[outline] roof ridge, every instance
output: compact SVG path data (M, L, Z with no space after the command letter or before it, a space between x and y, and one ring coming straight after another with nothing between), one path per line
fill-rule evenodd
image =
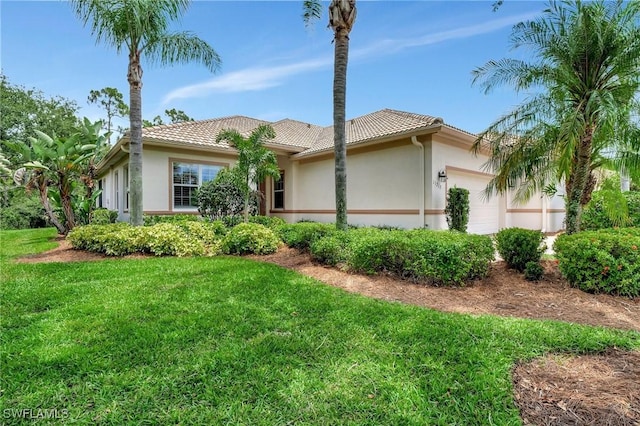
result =
M430 120L433 120L433 124L445 124L442 117L433 116L429 115L410 112L406 111L385 108L384 111L397 115L402 116L416 118L420 119L422 118L426 118Z

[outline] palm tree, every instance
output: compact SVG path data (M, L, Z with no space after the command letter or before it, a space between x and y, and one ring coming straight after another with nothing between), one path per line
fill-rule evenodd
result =
M345 118L346 102L346 85L349 45L349 35L355 22L356 14L356 0L332 0L329 6L329 25L334 32L334 69L333 102L334 147L335 159L335 177L336 227L341 230L347 230L347 184ZM321 13L321 7L320 0L304 0L303 5L303 17L306 23L319 18Z
M247 138L243 137L237 130L225 130L219 133L216 139L218 142L225 141L238 150L238 160L233 172L237 174L238 180L244 196L244 221L248 223L249 209L249 202L253 188L269 176L275 179L280 179L280 171L278 167L276 155L264 146L264 143L269 141L275 138L275 131L270 125L261 125L254 129Z
M127 77L130 88L130 132L129 167L131 206L130 223L137 226L142 225L143 204L142 189L142 103L141 95L143 70L141 64L142 57L162 65L171 65L177 63L198 62L203 64L214 73L219 67L221 62L215 50L203 40L188 32L169 32L168 28L171 22L180 18L189 6L189 0L72 0L73 10L85 25L89 25L98 42L103 42L116 48L118 52L126 48L129 58Z
M497 174L487 187L487 195L506 192L510 187L517 186L516 200L525 200L551 183L565 181L566 229L568 233L579 232L582 208L589 200L596 181L593 173L604 152L617 144L613 136L623 121L629 121L623 114L640 89L640 2L609 2L602 0L584 3L576 1L559 3L551 1L541 17L515 26L510 39L514 49L523 48L532 60L505 59L490 62L473 71L474 83L479 83L487 92L498 86L509 85L520 91L533 91L532 95L514 110L494 122L479 137L473 146L476 153L483 147L489 147L491 156L485 167Z

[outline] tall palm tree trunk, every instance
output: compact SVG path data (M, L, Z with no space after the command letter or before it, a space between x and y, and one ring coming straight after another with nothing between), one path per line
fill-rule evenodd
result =
M583 202L585 198L585 192L590 181L590 172L593 131L593 127L587 126L577 149L575 165L567 186L566 213L566 230L569 235L580 231Z
M129 59L129 63L127 79L130 85L130 138L129 161L129 189L130 203L129 207L130 215L130 223L135 226L141 226L143 223L143 199L142 176L142 156L143 152L142 139L142 113L141 109L142 69L140 63L140 51L130 52ZM128 195L123 193L125 197Z
M336 223L336 227L341 230L347 230L347 182L346 153L346 136L345 131L346 109L346 84L349 44L348 31L345 29L341 29L336 32L335 41L334 74L333 100L335 170Z

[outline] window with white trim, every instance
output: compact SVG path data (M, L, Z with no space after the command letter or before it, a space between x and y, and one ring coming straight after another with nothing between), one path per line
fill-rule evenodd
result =
M285 190L284 181L284 171L280 171L280 180L274 180L273 185L273 209L284 209L284 194Z
M172 169L173 173L172 182L172 196L174 209L192 209L198 206L196 195L196 191L203 183L215 179L216 175L224 166L220 165L201 164L181 162L172 162Z

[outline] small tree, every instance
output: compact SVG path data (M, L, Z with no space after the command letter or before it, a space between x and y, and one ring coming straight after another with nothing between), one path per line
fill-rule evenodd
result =
M265 148L263 144L275 138L275 131L270 125L261 125L251 132L248 138L243 137L240 133L235 130L225 130L220 133L217 138L218 142L225 141L238 150L238 161L236 165L236 171L244 197L244 221L248 223L249 209L249 202L253 191L261 181L268 177L276 179L280 179L280 171L278 167L276 155L270 149Z
M129 113L129 106L124 102L123 95L118 89L110 87L106 87L100 90L91 90L88 97L88 103L92 104L96 104L106 111L107 119L104 123L104 128L108 134L109 144L110 142L110 136L113 132L113 117L126 117Z
M463 188L459 188L455 187L449 189L447 199L447 204L445 210L446 217L449 229L462 232L466 232L469 218L469 191Z
M245 208L245 196L242 187L242 181L239 177L236 169L224 169L219 172L214 180L206 182L201 186L197 193L198 203L198 210L202 216L211 220L217 220L228 218L230 223L240 220ZM251 214L257 213L259 197L254 193L249 203L249 210Z

